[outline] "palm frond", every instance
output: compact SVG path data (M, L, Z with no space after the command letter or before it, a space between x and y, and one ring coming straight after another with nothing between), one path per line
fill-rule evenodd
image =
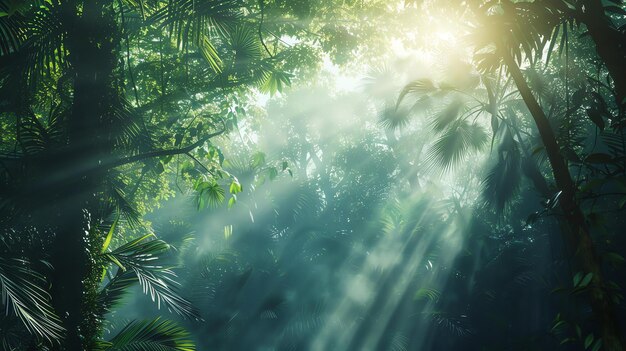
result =
M132 203L127 198L127 196L124 190L125 186L124 182L118 178L114 178L114 173L110 182L109 200L116 213L122 216L131 227L138 227L140 224L141 215Z
M430 314L430 315L436 326L445 330L446 330L456 336L467 336L472 334L472 331L464 325L460 319L450 316L447 314L439 312L434 312Z
M428 300L432 302L437 302L441 297L441 292L436 289L432 288L420 288L415 294L414 299L417 300Z
M2 294L2 304L5 306L7 314L11 312L18 316L28 331L38 337L46 339L52 342L61 338L64 330L50 303L50 297L47 291L42 287L46 283L43 276L29 268L29 263L25 260L17 258L12 258L0 257L0 287Z
M15 350L23 350L28 348L27 344L31 341L31 337L20 322L19 318L13 315L6 315L0 312L0 350L12 351Z
M604 143L608 148L610 152L614 155L624 155L626 152L626 139L620 134L604 130L600 135Z
M419 79L409 83L404 87L400 93L397 101L397 105L400 105L405 97L409 94L416 94L421 95L426 94L437 91L439 89L435 85L433 81L429 79Z
M215 73L219 73L222 71L222 67L223 63L215 46L207 36L204 36L200 42L199 47L202 55L209 64L211 68Z
M121 301L128 291L128 289L138 282L136 274L132 271L124 271L120 269L116 275L99 291L97 299L97 304L100 309L102 315L111 312L113 308L119 305Z
M389 348L390 351L407 351L410 340L408 337L400 333L395 333L392 338L391 341Z
M168 5L158 10L148 19L153 22L159 23L170 30L172 34L180 38L179 44L185 45L188 40L194 40L197 44L203 35L214 36L224 36L233 29L243 16L241 9L243 6L243 2L239 0L208 0L199 2L192 0L174 0L168 2Z
M382 110L379 114L379 124L383 127L389 130L396 130L401 129L407 126L411 120L412 114L406 109L400 106L397 108L391 104L387 104Z
M150 151L154 149L154 144L151 133L146 126L142 117L130 103L125 99L120 99L117 103L110 107L112 112L111 118L112 122L119 126L118 130L114 137L119 146L131 152L137 153Z
M207 181L199 181L195 184L194 188L197 192L197 196L196 200L198 209L202 209L208 206L209 207L214 208L218 206L224 202L225 196L225 192L223 187L218 184L215 180L212 179Z
M261 86L261 91L273 95L277 92L282 92L284 86L285 87L291 85L291 79L292 75L286 72L278 70L272 70L269 75Z
M112 351L195 351L195 346L188 332L183 328L172 321L157 319L130 323L108 342L103 345L103 350Z
M176 45L185 49L191 44L197 47L215 72L221 72L221 59L218 54L217 46L218 42L224 42L228 35L241 20L243 3L238 0L209 0L200 2L192 0L174 0L168 2L168 5L154 12L147 21L159 24L168 30L171 35L176 37Z
M461 114L465 106L461 99L455 99L449 103L440 111L434 115L431 124L433 129L438 132L442 131L457 119Z
M110 252L103 254L111 263L116 265L123 271L130 271L134 273L144 293L150 296L160 309L162 304L170 311L187 318L200 319L198 311L189 301L181 296L177 290L178 283L175 279L176 275L171 269L159 264L160 256L169 250L169 245L163 241L155 238L153 234L148 234L127 243ZM122 274L117 278L121 281L113 282L109 292L104 291L103 299L113 304L119 300L119 291L130 283L129 277Z
M141 18L145 20L155 9L155 4L152 4L152 1L140 0L122 0L122 4L137 12L137 13L141 15Z
M253 28L246 26L240 25L233 31L229 37L228 43L229 49L233 51L234 55L233 63L235 67L240 69L248 67L252 63L262 58L262 47L260 41Z
M474 123L470 124L465 120L457 120L444 130L428 151L427 160L433 165L438 166L444 171L449 171L468 156L471 152L480 150L488 142L488 135L482 127Z
M388 97L391 93L395 93L397 90L396 85L398 81L398 77L394 70L385 65L384 65L371 68L363 79L363 88L367 93L369 95L375 98L384 99Z
M61 22L62 14L61 5L55 5L46 2L45 5L40 6L29 21L25 35L26 38L21 49L26 55L26 71L33 85L40 76L50 75L56 69L67 66L66 58L68 54L63 45L65 31Z
M0 1L0 55L8 55L18 50L24 37L24 32L23 28L25 28L24 24L25 18L19 13L10 13L10 1Z
M493 165L488 174L482 183L483 189L483 197L488 204L494 207L499 211L505 210L507 206L519 190L521 182L521 158L517 147L500 153L498 162Z

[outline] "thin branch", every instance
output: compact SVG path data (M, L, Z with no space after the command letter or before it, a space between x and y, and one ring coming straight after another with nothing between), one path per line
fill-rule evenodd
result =
M262 33L262 29L264 18L264 11L265 7L264 0L259 0L260 9L260 13L261 17L259 22L258 31L259 38L262 45L263 46L270 57L274 57L270 51L264 41Z
M206 166L190 153L188 152L184 154L187 155L189 157L205 170L205 171L210 173L211 172Z
M580 197L581 200L587 200L596 199L601 197L610 196L625 196L626 194L626 192L611 192L609 193L604 193L596 194L592 194Z

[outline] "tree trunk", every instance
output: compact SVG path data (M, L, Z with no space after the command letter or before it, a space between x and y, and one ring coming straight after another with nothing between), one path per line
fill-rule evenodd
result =
M557 188L562 192L559 198L559 206L569 229L562 233L568 252L568 256L573 258L575 266L586 274L593 273L592 280L590 284L590 298L593 315L601 330L603 346L606 350L613 351L623 350L616 316L610 296L602 274L600 259L595 249L593 241L583 213L575 198L576 188L564 159L561 155L555 135L546 116L533 95L519 67L509 52L500 48L500 52L504 60L505 64L534 120L545 148L553 173Z
M596 46L597 53L605 64L614 82L617 94L618 101L618 105L625 104L626 94L626 36L618 30L614 28L610 25L610 19L606 16L603 5L601 0L587 0L584 5L585 10L579 19L587 26L588 31Z
M98 287L97 256L102 240L96 227L101 222L106 171L94 171L113 151L113 133L114 129L112 109L117 98L117 92L114 85L114 74L117 63L116 54L119 40L111 1L101 0L66 2L63 9L63 23L66 32L65 45L69 52L70 69L74 79L72 108L66 122L68 132L67 145L56 162L54 174L62 179L56 192L55 207L58 232L54 241L51 260L55 270L52 279L52 290L55 307L63 320L67 333L61 345L62 350L72 351L90 350L99 336L100 318L95 311L95 301Z

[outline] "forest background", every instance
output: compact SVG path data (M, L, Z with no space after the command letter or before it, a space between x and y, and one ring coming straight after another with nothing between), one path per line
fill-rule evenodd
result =
M450 1L306 0L0 0L0 305L0 346L9 350L622 350L626 333L623 293L626 243L623 211L626 204L626 11L621 0Z

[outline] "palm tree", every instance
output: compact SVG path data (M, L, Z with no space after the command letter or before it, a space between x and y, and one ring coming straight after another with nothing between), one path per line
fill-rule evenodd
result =
M522 41L512 36L506 35L492 39L496 46L496 55L502 58L504 64L516 85L533 118L545 149L560 196L558 202L568 227L563 233L564 242L579 268L586 274L591 274L592 278L590 297L595 319L601 326L604 346L609 350L622 350L615 311L604 280L599 258L589 228L579 204L576 199L577 187L571 175L565 159L561 153L561 149L548 119L528 85L514 57L521 57L520 50L520 45L527 50L528 42ZM493 24L499 33L517 33L519 27L522 23L509 21L510 16L516 16L515 12L511 13L509 8L504 7L504 16L495 16L481 17L482 22L489 25ZM539 47L538 43L534 43L533 47Z
M572 18L564 18L562 13L574 14L564 2L556 1L557 5L540 2L530 3L505 1L497 4L490 2L475 1L468 3L479 23L476 48L482 69L492 75L501 65L506 68L533 119L546 152L558 193L552 202L560 208L563 219L563 239L569 251L568 257L574 257L578 269L592 277L590 297L595 319L601 326L604 346L610 350L622 350L615 313L603 275L598 254L594 246L589 227L577 198L577 185L574 181L562 151L565 147L559 144L558 139L549 120L526 80L519 66L525 56L531 63L541 57L542 50L551 38L551 51L561 24L566 31L566 23ZM614 79L618 106L622 104L623 94L620 81L623 75L614 64L619 57L621 46L614 50L606 50L606 40L617 39L618 35L608 35L612 24L605 16L603 8L598 9L599 2L592 1L583 3L579 14L593 26L603 21L602 30L608 36L601 40L595 36L598 52ZM463 141L473 139L461 135L444 133L435 146L436 154L440 156L444 166L459 160L463 152L473 145ZM500 154L499 168L509 174L517 174L513 171L521 165L516 147ZM434 128L439 131L448 130L450 124L457 120L454 116L459 109L451 105L450 112L435 119ZM489 99L486 103L481 103L484 111L491 113L493 127L499 118L492 87L485 81ZM408 93L435 90L433 83L421 81L408 84L401 95L400 100ZM511 135L511 128L507 127L508 132L504 136L503 144L516 145ZM495 185L497 178L493 172L486 180L488 189ZM540 180L534 183L544 189L546 184ZM500 189L515 187L517 182ZM600 127L604 122L594 120ZM458 130L453 125L452 131ZM503 120L511 125L511 121Z

